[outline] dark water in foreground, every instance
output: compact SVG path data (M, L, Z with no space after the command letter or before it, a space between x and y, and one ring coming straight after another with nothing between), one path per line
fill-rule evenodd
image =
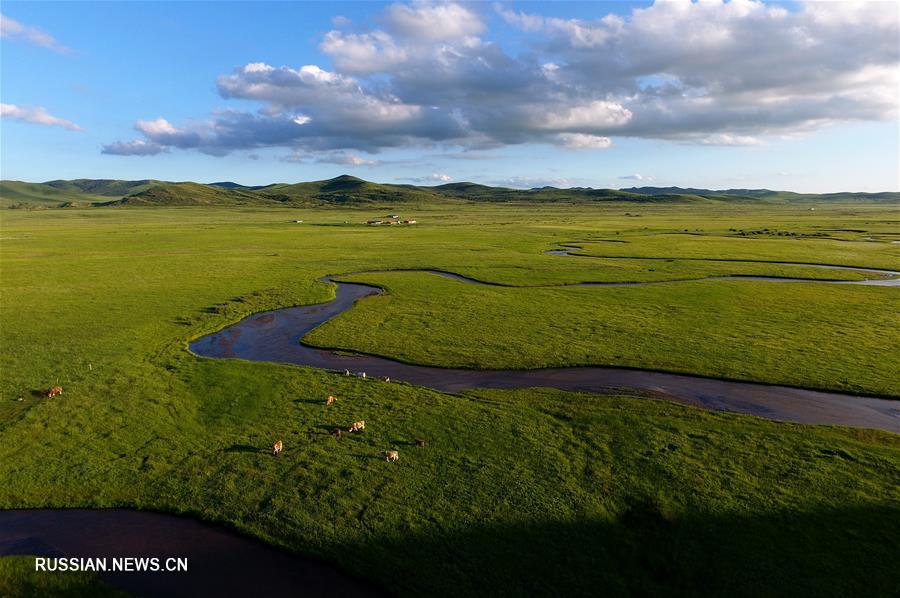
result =
M120 509L40 509L0 511L0 555L30 555L68 557L106 557L110 569L113 557L158 557L164 565L166 557L188 558L188 572L109 572L100 576L116 587L138 596L262 596L273 593L279 596L333 597L337 596L360 597L380 596L384 594L324 563L291 555L260 542L217 527L186 518L158 513Z

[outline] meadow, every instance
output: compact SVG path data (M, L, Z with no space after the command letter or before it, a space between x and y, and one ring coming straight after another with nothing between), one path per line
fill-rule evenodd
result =
M385 269L430 268L452 271L499 285L480 287L416 272L348 275L388 289L318 329L307 340L324 346L365 351L421 363L475 367L543 367L553 365L622 365L900 398L898 289L863 286L690 279L735 274L859 280L859 273L765 262L804 262L900 269L896 209L883 203L806 206L714 205L407 205L401 213L421 223L410 227L366 227L360 223L388 212L380 208L105 208L3 212L0 226L0 359L0 508L127 506L186 514L230 526L284 548L327 559L399 595L500 595L586 593L693 593L837 595L891 593L898 585L892 557L899 544L900 494L900 436L886 432L781 423L626 396L602 396L546 390L474 391L456 395L284 365L196 358L185 350L188 341L260 310L328 301L334 286L317 280L323 275ZM622 288L523 288L587 281L674 281L670 284ZM26 586L20 563L0 558L0 588ZM338 439L327 431L360 418L367 421L366 433ZM544 255L561 244L577 245L588 258ZM388 448L400 449L400 463L388 465L378 454ZM45 400L39 391L59 382L63 396ZM284 439L286 453L274 459L269 451L274 438ZM323 399L331 393L341 399L328 409ZM426 449L414 448L417 436L429 439Z

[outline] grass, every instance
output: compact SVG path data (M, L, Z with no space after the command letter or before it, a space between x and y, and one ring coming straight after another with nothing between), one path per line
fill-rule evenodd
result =
M809 211L725 206L713 210L659 205L643 208L638 228L629 208L422 207L406 215L420 221L416 228L371 228L356 224L382 214L364 210L154 209L11 212L3 213L0 330L0 507L132 507L181 512L234 527L282 547L326 558L402 595L654 593L873 595L897 590L892 558L900 541L893 522L900 514L900 436L884 432L795 425L704 411L652 400L539 390L470 392L460 396L274 364L198 359L184 351L187 340L261 309L328 300L334 288L315 280L324 274L384 268L442 268L510 285L656 276L682 278L688 268L718 269L722 263L677 261L659 275L646 260L617 260L614 272L599 260L542 255L557 242L614 236L642 238L689 228L715 238L744 223L811 231L893 219L893 210L866 205ZM742 376L769 381L789 374L840 389L845 372L852 385L897 396L889 356L896 353L897 326L880 327L894 308L893 289L827 285L706 282L623 289L519 289L476 287L416 273L369 275L390 287L390 297L364 301L333 324L339 328L386 302L389 313L433 311L430 361L483 353L490 313L519 324L493 331L509 335L502 358L546 365L556 359L588 359L564 343L603 363L622 311L656 328L630 356L695 371L702 367L744 368ZM395 325L397 343L377 351L396 357L426 346L420 331ZM368 421L365 433L335 440L327 431L360 418ZM358 348L368 336L325 328L339 345ZM711 318L731 325L735 348L704 322ZM35 395L58 380L66 394L52 400ZM400 450L400 463L388 464L378 454L391 447ZM268 449L277 437L285 441L285 453L274 459ZM2 564L0 583L24 584ZM465 319L454 312L474 307L485 311ZM456 322L469 332L464 336L441 322ZM328 393L341 397L331 409L323 404ZM417 436L429 440L424 450L411 445Z
M584 243L581 251L575 252L593 256L659 258L701 260L713 257L725 260L755 260L800 262L889 269L897 269L900 264L900 247L894 244L845 239L840 240L827 238L809 239L799 238L785 239L765 233L761 238L737 237L733 232L730 236L680 235L667 234L643 237L628 243ZM839 230L834 233L848 232Z

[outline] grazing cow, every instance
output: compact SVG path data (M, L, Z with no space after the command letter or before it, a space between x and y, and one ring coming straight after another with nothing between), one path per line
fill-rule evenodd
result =
M390 462L394 462L398 461L399 457L399 452L395 450L389 450L382 453L386 460Z
M367 377L366 372L359 372L357 375L361 378L365 379Z
M386 376L385 375L382 379L384 382L389 383L390 383L390 378Z
M416 440L415 438L415 443L416 447L425 447L426 445L426 440L417 438Z
M350 433L362 431L365 427L365 421L361 420L353 423L348 430Z
M344 371L344 375L346 376L350 376L351 374L350 370L349 369L345 369Z
M326 401L326 405L329 406L336 402L337 398L335 396L329 395L331 396L328 396Z
M332 435L339 438L342 436L342 430L339 428L334 428L330 435Z
M276 455L283 451L283 444L281 440L277 440L274 444L273 449L273 455Z
M62 395L63 391L62 387L58 386L55 386L51 388L44 394L49 398L58 395Z

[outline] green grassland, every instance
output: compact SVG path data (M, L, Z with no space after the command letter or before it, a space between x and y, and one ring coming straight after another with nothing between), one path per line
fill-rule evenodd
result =
M361 223L389 208L158 207L142 209L4 210L0 230L0 507L132 507L182 513L229 525L284 548L323 557L400 595L651 594L817 595L888 594L898 589L894 566L900 514L900 436L885 432L780 423L625 396L601 396L546 390L474 391L454 396L404 384L388 384L292 366L196 358L186 351L187 341L262 309L327 301L335 287L316 280L323 275L378 269L439 268L514 287L596 281L681 280L726 273L854 279L858 274L755 262L711 262L684 258L765 259L897 268L896 207L874 204L759 207L722 202L713 207L663 203L548 206L423 204L400 211L421 223L411 227L366 227ZM897 289L752 281L686 282L629 288L516 288L475 286L414 272L353 275L386 286L388 295L367 299L315 333L316 342L430 363L526 367L571 363L627 365L897 396ZM583 243L591 258L543 255L558 244L615 238L629 240L630 259L614 259L603 253L624 243ZM734 238L741 227L830 236ZM336 439L327 431L360 418L368 421L364 434ZM25 584L15 565L0 564L0 584ZM58 382L66 391L60 398L42 399L38 391ZM400 449L400 463L388 464L378 454L388 448ZM284 439L285 453L275 459L268 450L275 438ZM844 257L818 249L836 244L852 253ZM679 249L686 238L711 245ZM324 407L327 394L339 396L336 406ZM416 437L429 439L424 450L412 445Z

